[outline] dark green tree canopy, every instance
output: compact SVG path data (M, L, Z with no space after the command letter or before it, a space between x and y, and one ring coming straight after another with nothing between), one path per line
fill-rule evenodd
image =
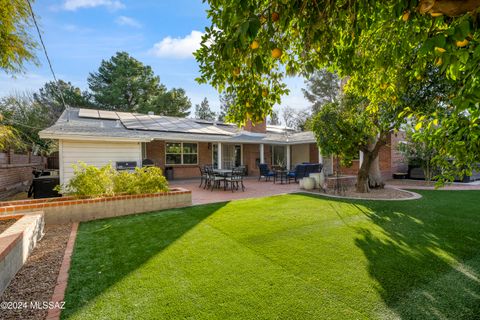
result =
M228 115L230 108L234 105L235 101L235 95L231 93L226 92L222 92L219 97L220 103L220 112L219 112L217 120L221 122L227 122L228 120Z
M96 103L99 108L118 111L137 111L146 107L152 98L167 91L163 85L161 85L159 77L154 75L152 68L144 65L139 61L135 59L125 52L117 52L117 54L108 60L102 60L101 64L97 72L91 73L88 78L88 84Z
M33 94L33 98L36 103L44 107L45 110L56 120L61 114L66 106L72 107L89 108L95 107L88 92L83 92L77 87L73 86L70 82L66 82L62 80L58 80L56 84L54 81L47 82L43 87L39 89L39 92Z
M329 71L325 69L321 69L314 72L312 76L310 76L308 80L305 81L307 88L302 90L304 94L308 101L312 103L312 114L318 112L321 107L327 103L331 103L336 101L339 97L340 91L340 80L336 74Z
M216 116L215 112L211 110L207 98L204 98L200 104L196 104L195 109L195 118L197 119L208 120L212 121L215 120L215 116Z
M190 109L192 105L190 100L186 94L185 90L180 88L173 88L172 90L159 92L156 96L152 97L150 101L145 105L139 108L138 112L145 113L152 111L158 115L168 116L183 117L187 117L190 113Z

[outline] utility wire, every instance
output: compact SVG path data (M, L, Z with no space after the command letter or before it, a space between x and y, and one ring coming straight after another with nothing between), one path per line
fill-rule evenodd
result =
M25 0L28 4L31 15L35 26L45 55L51 72L53 76L53 78L56 84L56 88L59 95L60 96L63 107L67 110L67 114L69 114L67 105L66 105L62 91L60 88L59 83L55 74L51 61L47 52L46 46L45 46L42 35L35 16L30 0Z

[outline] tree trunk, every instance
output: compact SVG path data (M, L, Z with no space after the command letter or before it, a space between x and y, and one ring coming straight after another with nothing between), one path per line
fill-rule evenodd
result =
M378 152L376 156L370 165L369 174L369 187L372 188L383 188L384 186L383 178L380 169L379 157Z
M384 185L379 165L379 159L378 155L380 147L385 144L384 139L376 139L378 138L372 140L367 147L362 150L363 154L363 159L361 167L359 169L357 176L357 180L356 191L360 193L366 193L370 191L370 188L382 188Z

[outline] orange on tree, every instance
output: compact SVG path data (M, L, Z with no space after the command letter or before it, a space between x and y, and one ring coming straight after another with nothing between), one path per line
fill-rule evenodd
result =
M468 46L469 40L467 39L462 40L464 41L456 41L456 46L459 47L465 47L467 44Z
M273 12L271 15L271 20L274 22L278 21L280 17L279 13L277 12Z
M250 44L250 48L254 50L259 48L259 42L256 40L255 40Z
M280 58L281 57L283 52L282 51L280 48L274 48L271 53L272 57L276 59Z

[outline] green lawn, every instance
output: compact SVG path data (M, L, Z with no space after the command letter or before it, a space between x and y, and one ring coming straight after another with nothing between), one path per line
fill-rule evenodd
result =
M300 194L236 201L84 223L80 227L73 257L66 297L66 307L61 316L65 319L352 319L470 319L480 316L480 191L421 191L421 200L394 202L368 201L340 201Z

